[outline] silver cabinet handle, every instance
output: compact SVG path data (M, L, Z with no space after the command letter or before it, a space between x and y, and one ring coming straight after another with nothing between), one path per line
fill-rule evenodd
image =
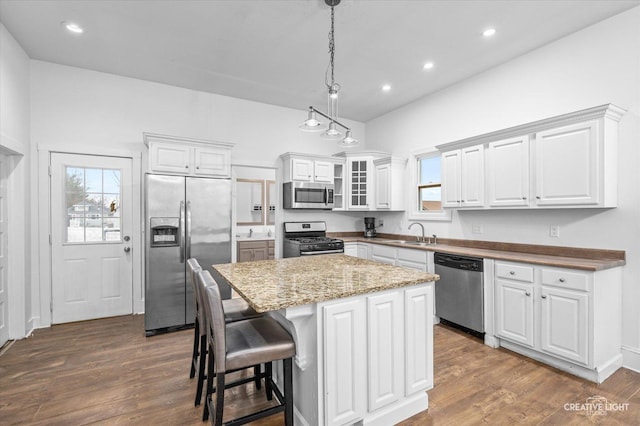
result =
M129 246L125 246L124 248L124 252L127 253L128 253L132 250L131 249Z
M563 282L564 284L565 280L564 278L560 278L559 280L562 284Z
M187 165L185 165L185 169L188 169L190 167Z
M510 275L515 275L515 271L510 271L510 273L509 271Z
M542 300L543 299L546 299L548 297L545 295L541 295Z
M522 199L525 200L528 198L523 196Z
M527 296L530 296L531 294L531 293L527 291L526 293L525 291L525 295Z

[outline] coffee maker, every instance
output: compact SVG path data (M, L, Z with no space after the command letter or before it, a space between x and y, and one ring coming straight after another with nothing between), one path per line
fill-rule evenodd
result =
M364 219L364 223L365 227L364 236L367 238L371 238L376 237L375 221L375 217L365 217Z

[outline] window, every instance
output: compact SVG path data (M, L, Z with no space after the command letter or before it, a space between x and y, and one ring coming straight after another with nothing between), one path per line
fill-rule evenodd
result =
M438 211L442 210L441 173L441 160L440 156L431 156L418 159L419 165L418 198L418 211Z
M120 195L121 191L120 182L120 169L87 168L66 166L65 178L66 237L65 243L77 243L115 241L120 242Z
M414 154L413 182L415 182L412 211L409 218L411 220L451 220L451 211L442 209L442 199L441 158L440 152L436 150L426 151L422 151Z

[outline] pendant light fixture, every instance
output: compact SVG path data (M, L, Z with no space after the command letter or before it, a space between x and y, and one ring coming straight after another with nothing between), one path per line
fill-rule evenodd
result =
M358 144L358 141L352 137L351 129L338 121L338 100L340 85L334 81L334 60L335 50L334 27L334 7L340 3L340 0L325 0L325 2L331 9L331 25L329 35L329 49L330 59L325 78L325 82L327 89L327 112L326 114L311 106L309 106L308 118L299 126L302 130L314 132L322 131L321 138L339 140L338 144L344 146L353 146ZM322 122L317 119L317 114L329 120L328 126L325 126ZM337 126L343 128L346 132L344 136L338 129Z

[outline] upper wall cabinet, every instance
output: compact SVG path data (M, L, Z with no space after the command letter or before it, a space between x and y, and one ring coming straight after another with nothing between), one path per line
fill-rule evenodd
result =
M458 208L556 208L617 207L617 153L618 123L625 110L611 104L601 106L539 121L448 144L437 146L442 151L443 177L443 206Z
M336 168L336 182L340 181L343 185L342 191L345 201L343 210L362 211L389 210L404 210L404 191L396 189L403 188L406 159L394 158L387 153L375 151L362 151L358 152L342 152L334 155L345 160L345 167ZM340 191L336 186L336 194ZM340 177L338 170L342 173Z
M297 181L315 182L328 183L334 183L334 167L335 161L330 157L325 157L292 153L286 153L280 156L283 160L284 176L284 182Z
M149 149L149 171L154 172L184 175L208 177L230 178L231 164L230 156L233 144L177 137L157 134L143 133L145 143Z
M480 207L484 206L484 194L485 190L484 177L484 145L478 145L443 153L442 158L442 170L443 207Z

